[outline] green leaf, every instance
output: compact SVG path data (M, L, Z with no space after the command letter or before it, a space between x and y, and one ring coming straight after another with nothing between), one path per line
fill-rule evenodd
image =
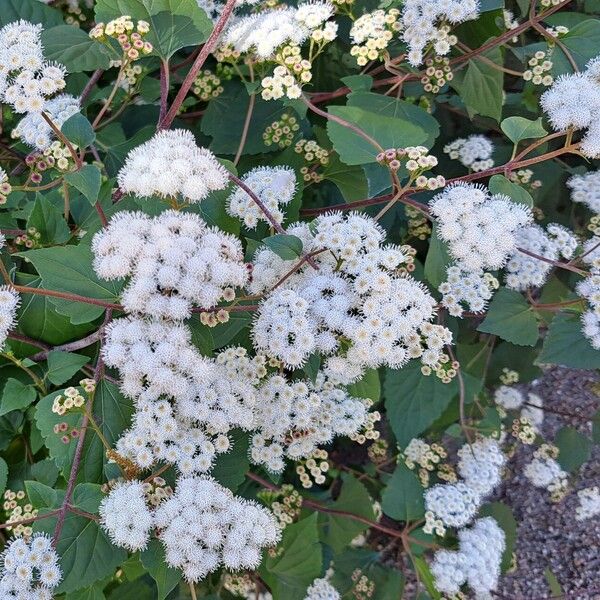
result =
M105 600L104 590L105 584L103 583L98 583L84 589L78 590L78 591L66 594L65 600Z
M5 460L0 457L0 496L5 492L8 475L8 466Z
M229 434L232 446L228 452L218 455L215 461L211 474L218 482L235 492L238 488L245 480L245 476L249 469L249 444L248 433L239 430L235 430Z
M373 78L368 75L363 74L361 75L351 75L341 78L342 83L350 88L351 92L369 92L373 84Z
M59 385L67 381L80 370L81 367L89 362L89 357L77 354L55 350L48 354L48 368L47 377L54 385Z
M277 234L263 239L263 244L270 249L281 258L285 260L294 260L302 255L303 244L301 239L293 235L281 234Z
M165 559L165 554L161 543L156 539L152 539L145 550L141 553L140 557L143 565L156 583L158 596L157 600L164 600L169 594L178 584L182 577L181 571L167 566Z
M101 176L100 169L95 165L85 164L77 171L66 173L64 177L65 181L78 190L86 197L89 202L93 205L97 202L101 184Z
M513 116L505 119L501 122L500 126L502 130L513 143L517 144L521 141L527 139L535 139L544 137L547 133L543 126L541 117L535 120L531 120L518 116Z
M44 485L51 486L55 485L59 475L59 471L54 462L51 458L46 458L31 465L31 474L33 478ZM35 431L40 438L40 445L44 444L43 443L36 426ZM36 452L33 447L31 451Z
M492 194L500 194L508 196L512 201L533 207L533 199L530 193L528 192L522 187L510 181L502 175L493 175L489 182L489 189Z
M419 361L412 361L400 370L387 369L384 381L384 389L385 405L390 425L398 443L402 447L406 446L412 438L416 437L424 431L436 421L446 409L451 400L457 393L457 385L455 380L447 384L442 383L435 375L429 376L422 375Z
M96 137L93 129L87 118L80 113L76 113L67 119L63 124L60 131L65 135L67 139L76 145L81 149L90 145L94 142Z
M317 514L313 514L285 528L276 556L267 556L266 560L261 568L261 575L268 585L274 597L289 600L304 600L307 587L321 574L322 562L321 548L318 541Z
M59 500L59 493L51 487L36 481L25 481L24 484L28 499L34 508L39 509L52 509L57 507L62 501L63 492L61 490L61 496Z
M496 335L502 339L517 345L526 346L535 346L539 335L537 322L534 312L523 296L518 292L502 287L496 293L489 307L485 318L478 328L479 331Z
M593 369L600 368L600 352L591 346L589 340L583 336L580 320L575 316L559 313L553 319L547 332L541 352L537 360L537 364L552 364L581 369Z
M61 211L44 196L38 193L36 196L33 208L27 221L27 229L31 228L35 228L40 234L39 242L44 245L55 244L61 244L67 241L71 237L71 233L67 223L64 219Z
M434 223L424 267L424 275L428 282L437 289L446 279L448 266L453 262L449 254L447 245L441 240L437 234L437 225Z
M424 585L432 600L441 600L442 596L438 591L434 584L434 578L430 570L427 562L422 558L417 556L413 556L412 559L413 564L418 574L420 579Z
M503 573L508 571L512 564L517 538L517 523L510 507L501 502L494 502L483 506L480 512L481 516L492 516L505 533L505 541L506 545L503 553L501 567Z
M472 117L477 114L491 117L497 121L501 120L504 93L503 88L503 73L481 60L473 59L468 61L467 68L457 72L452 82L452 86L459 94L467 109L468 115ZM481 55L499 65L503 64L502 52L499 48L495 48Z
M239 81L228 81L223 84L224 90L218 97L211 100L202 118L200 126L202 133L211 137L210 149L217 154L227 154L234 155L237 151L244 126L250 100L247 90ZM277 145L265 146L263 136L265 129L275 121L279 120L284 111L289 113L280 101L265 101L257 94L243 151L243 155L253 155L278 151ZM227 127L222 126L226 121Z
M63 17L62 13L44 4L38 0L0 0L0 27L21 19L34 23L38 23L48 27L54 25L58 25L63 23Z
M552 597L559 598L563 598L564 594L563 590L557 578L548 566L544 571L544 576L550 590Z
M367 398L375 402L379 400L381 393L381 387L379 374L376 369L368 369L360 379L354 383L346 386L349 394L354 397L361 398Z
M43 287L54 290L117 303L119 292L124 282L107 282L98 279L92 269L93 256L89 246L81 244L77 246L68 246L39 249L18 253L18 255L31 262L41 277ZM71 317L73 323L84 323L95 319L103 314L105 309L100 306L55 298L50 299L60 313Z
M336 554L341 553L350 542L358 535L368 529L367 525L345 517L324 513L319 513L319 525L321 529L321 541L331 547ZM368 492L363 484L352 476L345 473L342 476L342 490L337 500L330 505L334 510L351 512L367 519L373 520L374 516L372 506L372 501Z
M428 134L418 125L405 119L397 117L389 117L354 106L329 106L327 110L330 114L340 118L361 130L385 149L425 144ZM339 153L341 161L349 165L360 165L376 162L376 157L379 151L372 143L344 125L332 120L327 121L327 132L335 150Z
M101 43L91 38L86 32L79 28L71 25L60 25L58 26L44 29L41 38L44 49L44 56L49 60L55 61L64 65L69 73L74 73L99 69L107 69L111 63L107 48Z
M9 378L3 388L2 397L0 404L0 416L8 413L14 410L21 410L28 407L37 398L37 392L32 384L27 385L18 380L13 378Z
M600 20L595 19L589 19L577 24L573 27L563 36L560 37L561 41L577 64L580 70L584 69L587 62L598 55L597 49L600 45ZM570 65L568 70L573 71Z
M555 438L554 443L559 450L559 455L557 461L566 472L575 472L589 459L592 447L592 441L586 436L582 434L573 427L563 427L558 432Z
M351 202L366 198L368 195L368 183L362 168L355 166L346 165L339 160L337 154L332 154L323 172L323 177L337 186L346 202Z
M592 420L592 441L596 444L600 444L600 409L595 414Z
M144 20L150 23L150 31L146 37L154 46L153 53L167 59L179 49L188 46L195 46L202 43L208 38L213 26L206 14L198 5L197 0L97 0L95 7L96 21L109 21L122 15L129 15L135 20Z
M61 559L60 563L64 578L55 592L56 594L73 592L87 587L101 579L113 574L116 569L127 557L126 551L111 544L107 536L102 530L97 522L67 511L63 527L56 549ZM56 523L56 518L47 518L36 523L35 530L45 532L52 536ZM82 486L77 486L74 491L73 498L73 505L78 506L85 501L90 491Z
M424 491L422 486L416 474L412 471L403 463L399 463L396 468L392 476L387 483L382 495L382 509L385 514L394 519L407 522L422 518L425 512L423 495Z

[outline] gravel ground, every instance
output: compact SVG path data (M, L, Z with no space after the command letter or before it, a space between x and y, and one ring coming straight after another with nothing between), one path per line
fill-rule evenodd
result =
M496 597L513 600L534 600L552 597L544 572L548 567L558 580L564 593L561 597L571 600L600 600L600 518L576 521L574 517L578 500L576 491L585 487L600 486L600 446L595 446L590 460L582 467L571 492L559 504L552 503L546 491L532 486L522 474L524 465L531 459L531 448L521 448L508 464L512 474L506 481L498 497L510 506L519 525L516 551L516 569L503 577ZM549 371L530 389L543 398L545 408L589 416L598 410L600 394L593 393L594 383L600 387L600 376L594 372L570 370L557 368ZM590 422L545 412L543 431L545 438L551 440L559 429L566 424L576 427L583 433L590 434Z

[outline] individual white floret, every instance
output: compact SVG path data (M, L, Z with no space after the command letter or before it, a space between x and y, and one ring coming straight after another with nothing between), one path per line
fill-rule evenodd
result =
M457 470L465 483L482 497L489 495L500 483L504 466L506 462L506 458L498 441L488 437L484 437L472 443L465 444L458 452L459 460Z
M117 484L102 501L99 508L100 522L102 527L108 534L113 544L134 551L143 550L147 545L153 525L153 517L146 501L143 483L135 480Z
M571 190L571 201L584 204L595 214L600 214L600 170L587 172L583 175L575 175L568 179L567 185Z
M442 521L445 526L452 527L463 527L469 523L475 516L481 504L481 495L475 490L465 483L460 482L435 485L426 491L425 496L425 504L426 510Z
M444 147L443 151L448 154L450 158L458 160L466 167L476 172L490 168L495 164L492 158L493 148L493 144L488 138L482 135L472 135L466 138L459 138L448 144Z
M318 578L313 581L306 591L306 595L304 600L340 600L340 593L324 578Z
M277 222L282 223L285 215L282 208L289 204L294 196L296 189L296 176L292 168L283 166L284 167L257 167L246 174L242 179L247 186L254 192L263 203ZM263 212L243 189L237 187L227 200L227 211L231 216L241 219L248 228L254 229L260 221L270 223Z
M507 257L516 250L516 233L518 229L530 223L532 219L531 210L524 205L513 202L507 197L499 194L490 196L485 188L471 184L460 183L448 187L430 201L430 208L437 221L439 237L448 244L450 254L460 268L468 271L495 270L504 266Z
M576 520L580 521L600 515L600 489L596 486L578 491L579 506L576 509Z
M92 244L94 255L94 268L99 277L109 280L130 277L122 295L123 304L127 312L142 314L157 318L177 320L188 318L194 305L204 308L214 307L235 287L245 285L249 274L243 260L243 250L240 242L236 237L209 226L197 215L169 210L151 218L143 213L120 212L115 215L107 226L95 235Z
M498 282L490 273L465 271L456 266L450 266L447 270L447 279L439 286L438 290L443 295L441 304L448 309L449 314L460 318L464 312L461 304L465 305L469 311L476 313L482 312L486 309L488 301L492 298L494 292L498 287Z
M178 129L174 130L163 130L154 135L149 141L135 148L128 154L124 165L118 173L119 188L125 193L131 193L141 197L155 196L174 198L180 197L186 202L197 203L204 199L213 191L224 189L228 183L228 172L217 160L213 153L206 149L197 146L193 135L189 130Z
M222 566L229 570L256 569L261 561L261 552L263 548L274 545L280 537L280 531L275 518L268 510L251 501L235 497L231 491L209 478L187 477L178 480L175 493L155 510L155 523L160 532L160 538L165 548L165 559L168 565L182 570L186 581L196 582Z
M16 313L20 302L20 298L17 292L9 286L0 286L0 351L3 348L9 332L16 324ZM2 235L2 240L0 240L0 248L3 244L4 240Z
M26 600L42 598L50 600L54 590L62 580L62 572L59 563L60 558L52 546L52 540L47 534L34 533L32 537L28 540L23 537L17 537L8 542L0 557L0 597L8 599L13 598Z

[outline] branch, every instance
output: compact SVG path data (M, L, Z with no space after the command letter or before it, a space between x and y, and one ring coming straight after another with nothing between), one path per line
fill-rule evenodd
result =
M47 348L28 358L36 362L46 360L50 352L54 351L73 352L89 346L96 343L101 339L102 332L101 328L86 337L72 342L50 348Z

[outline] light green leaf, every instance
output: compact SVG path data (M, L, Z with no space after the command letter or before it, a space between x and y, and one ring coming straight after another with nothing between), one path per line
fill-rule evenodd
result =
M558 313L553 319L547 332L541 352L535 363L540 364L555 364L567 367L583 369L593 369L600 368L600 352L592 347L588 339L583 336L580 319L572 315Z
M512 201L533 207L533 199L530 193L528 192L522 187L510 181L502 175L497 174L491 177L489 184L489 189L492 194L500 194L508 196Z
M420 578L432 600L440 600L443 598L435 586L433 574L431 572L428 563L421 557L417 556L413 556L412 559L413 564Z
M412 438L416 437L434 423L446 409L451 400L457 393L457 385L455 380L447 384L442 383L435 375L429 376L422 375L419 361L413 360L400 370L387 369L384 381L384 389L385 405L390 425L398 443L402 447L406 446Z
M569 29L568 33L561 37L561 41L577 64L580 70L584 69L587 62L598 55L597 49L600 45L600 21L596 18L591 18L575 25ZM571 71L573 67L569 67Z
M107 48L101 43L91 38L86 32L79 28L71 25L60 25L58 26L44 29L41 37L46 59L58 62L64 65L69 73L73 73L85 71L92 71L98 69L107 69L111 63Z
M420 519L425 513L423 494L424 490L416 474L401 462L397 466L392 476L388 481L382 495L382 509L385 514L394 519L406 522Z
M48 354L48 368L47 377L54 385L59 385L67 381L80 370L81 367L89 362L89 357L77 354L55 350Z
M478 331L495 335L513 344L524 346L534 346L537 342L539 335L537 320L531 307L519 292L502 287L496 293L488 309L485 319L478 327Z
M502 130L513 143L516 144L525 139L535 139L544 137L547 133L543 126L541 117L535 120L531 120L518 116L513 116L505 119L501 122L500 126Z
M354 397L361 398L367 398L375 402L379 400L381 393L381 387L379 373L376 369L368 369L360 379L354 383L346 386L349 394Z
M89 202L93 205L97 202L101 184L101 174L99 168L95 165L85 164L77 171L66 173L64 177L65 181L78 190L86 197Z
M71 233L67 223L64 219L62 212L43 195L39 193L37 193L33 208L27 221L27 229L31 228L35 228L40 234L39 242L44 245L55 244L61 244L67 241L71 237Z
M544 571L544 576L550 590L552 597L561 598L564 596L564 592L557 578L548 566Z
M21 410L28 407L37 398L37 392L32 384L27 385L18 380L10 377L6 382L3 389L0 405L0 416L8 413L14 410Z
M182 577L181 571L167 566L165 559L164 550L161 543L156 539L152 539L148 545L147 549L142 552L140 556L143 565L156 583L158 596L157 600L164 600L169 594L178 584Z
M63 124L60 131L66 136L66 138L81 149L90 145L95 141L96 137L93 129L87 118L80 113L76 113L67 119Z
M263 239L263 244L284 260L292 260L301 256L303 247L302 240L294 235L281 234L277 234Z
M559 455L557 461L566 472L576 472L590 457L592 446L592 441L573 427L563 427L558 432L555 438L554 443L559 450Z
M52 509L58 507L62 501L64 493L61 489L60 495L59 497L59 492L51 487L36 481L25 481L24 484L28 500L35 509Z

